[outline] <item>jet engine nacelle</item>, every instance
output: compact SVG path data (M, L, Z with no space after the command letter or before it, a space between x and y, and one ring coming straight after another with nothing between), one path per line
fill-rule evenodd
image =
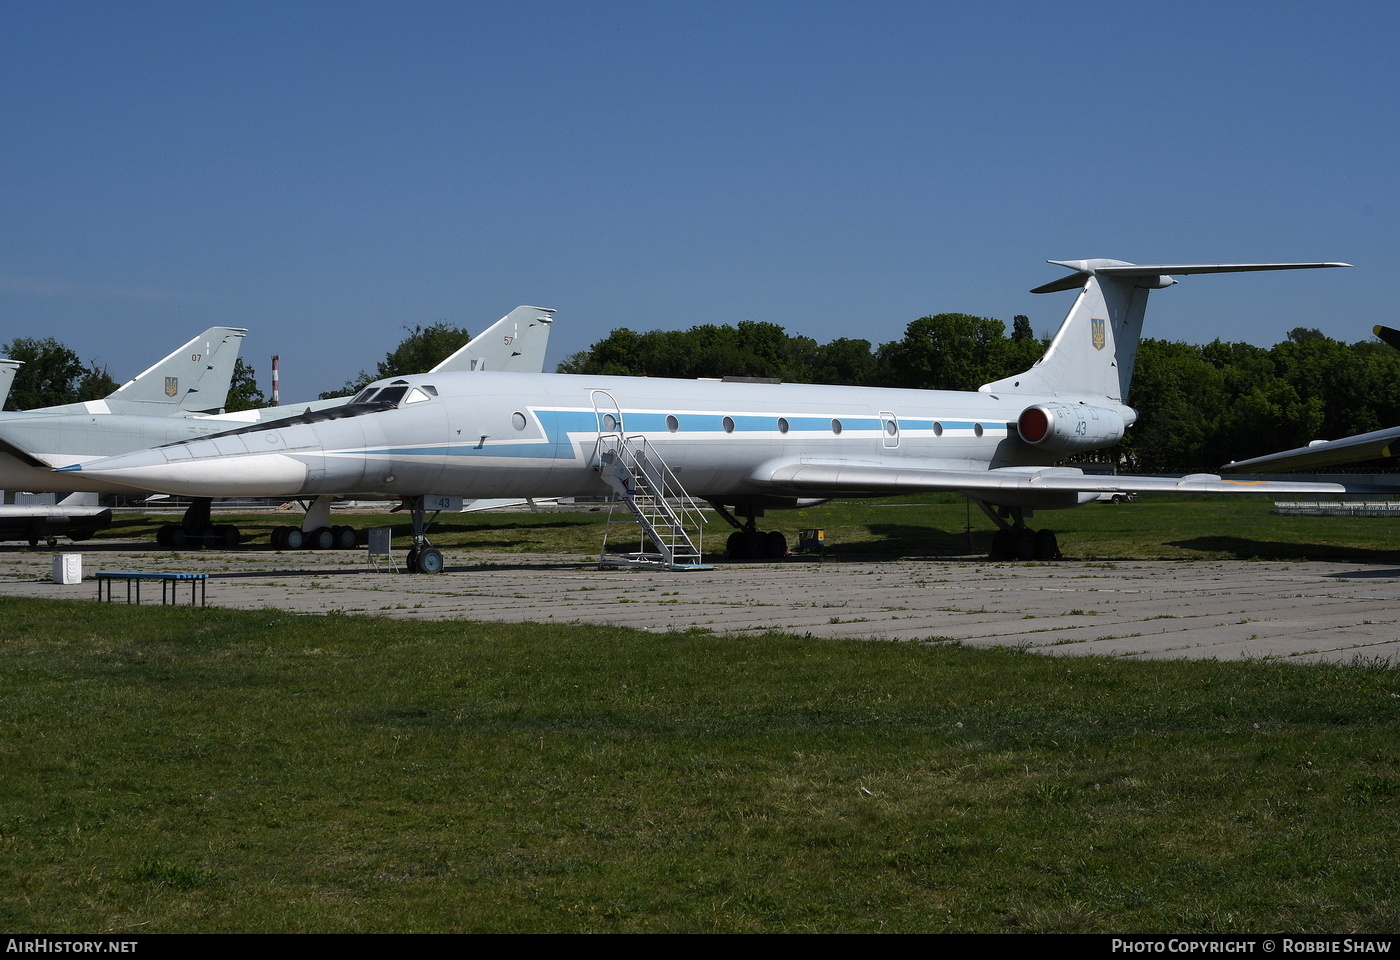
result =
M1123 438L1126 428L1123 416L1112 409L1082 405L1046 403L1034 405L1025 409L1017 419L1017 429L1022 440L1041 449L1067 454L1096 449L1112 445Z

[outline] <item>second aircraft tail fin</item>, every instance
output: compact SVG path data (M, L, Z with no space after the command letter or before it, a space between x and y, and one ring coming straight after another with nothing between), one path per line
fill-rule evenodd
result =
M1080 293L1043 356L1027 371L981 386L982 392L1059 396L1126 404L1149 291L1175 285L1174 275L1343 267L1351 265L1337 262L1295 263L1137 265L1115 260L1047 261L1074 271L1071 275L1033 289L1032 293L1048 293L1080 288Z
M514 309L428 372L460 372L482 370L535 373L543 372L545 354L555 310L523 305Z

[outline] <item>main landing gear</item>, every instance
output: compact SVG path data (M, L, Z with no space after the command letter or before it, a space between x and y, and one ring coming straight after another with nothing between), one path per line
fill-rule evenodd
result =
M442 552L430 544L425 532L439 511L434 511L433 518L425 518L424 496L407 497L398 509L408 509L411 515L413 531L413 544L406 555L405 566L408 572L435 574L443 572L445 564Z
M302 549L328 550L335 549L349 550L357 547L357 534L354 528L347 526L322 526L310 531L305 531L299 527L285 526L274 528L269 541L275 549L297 550Z
M989 557L992 561L1028 560L1061 560L1056 534L1047 528L1035 532L1025 522L1029 511L1019 507L1006 507L996 508L982 501L976 501L979 507L999 526L994 536Z
M275 549L299 550L303 549L326 550L338 549L345 550L355 549L358 544L357 532L350 526L331 525L331 507L336 498L332 495L319 495L308 505L303 502L306 512L300 526L277 527L273 530L270 541Z
M762 509L747 504L740 509L746 519L741 523L721 503L711 502L717 513L736 529L729 536L726 547L726 557L730 560L776 560L787 556L788 548L785 536L779 531L762 532L757 530L756 518L762 515Z
M211 517L212 498L195 498L188 507L180 522L163 524L157 531L158 546L174 548L196 546L219 546L230 548L238 546L241 540L241 534L237 527L230 525L213 525Z

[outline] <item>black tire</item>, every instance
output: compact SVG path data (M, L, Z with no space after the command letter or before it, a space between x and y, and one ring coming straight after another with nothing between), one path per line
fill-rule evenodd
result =
M408 573L415 574L419 572L419 565L418 561L419 553L418 547L410 548L405 558L405 568Z
M727 541L726 548L726 555L729 560L736 560L741 559L743 538L745 535L743 531L736 530L730 534Z
M309 549L322 550L331 550L335 545L335 536L330 527L321 527L316 529L308 536L306 545Z
M765 548L765 535L759 532L744 532L740 550L742 560L763 560Z
M1048 529L1042 529L1035 534L1035 560L1059 560L1061 556L1058 546L1056 534Z
M230 525L221 525L215 528L215 533L220 539L224 548L235 548L240 544L241 538L241 534L237 527Z
M785 536L779 531L771 531L764 535L764 556L768 559L780 559L786 556L788 547Z
M434 547L426 547L417 554L417 564L418 572L428 574L439 574L443 572L445 564L442 552Z
M332 528L335 534L336 542L336 548L343 550L351 550L356 548L358 544L357 534L354 528L347 526L340 526Z
M1015 543L1013 531L1006 529L998 529L994 534L989 558L994 561L1007 561L1015 558Z
M1022 530L1015 533L1015 555L1018 560L1026 561L1036 559L1036 541L1035 534L1029 530Z
M299 527L286 527L283 539L283 545L285 549L294 550L298 550L303 549L306 545L306 535Z

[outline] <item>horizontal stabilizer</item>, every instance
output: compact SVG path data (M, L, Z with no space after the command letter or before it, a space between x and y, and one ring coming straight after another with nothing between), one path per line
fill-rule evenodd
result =
M1031 293L1047 293L1075 289L1083 285L1090 275L1120 279L1144 279L1186 275L1348 267L1352 264L1337 262L1257 263L1235 264L1133 264L1114 260L1092 259L1068 261L1046 261L1074 271L1072 275L1033 289ZM1153 286L1167 285L1158 283Z

